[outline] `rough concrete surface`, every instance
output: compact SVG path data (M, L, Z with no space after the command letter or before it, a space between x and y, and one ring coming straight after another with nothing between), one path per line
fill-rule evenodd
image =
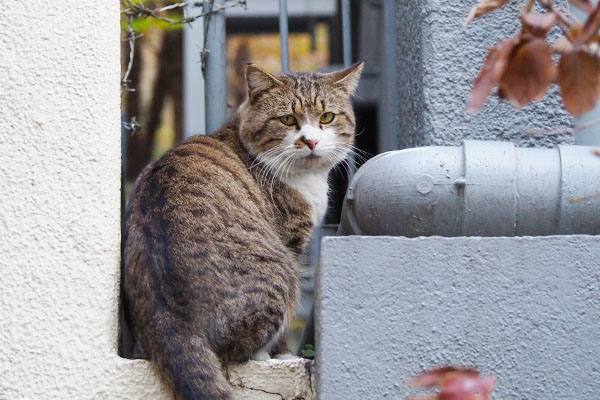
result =
M476 115L465 113L466 102L473 83L485 59L487 48L496 45L500 40L519 33L521 28L518 16L520 2L513 2L503 8L474 21L464 30L462 24L471 9L479 0L432 0L428 1L404 1L396 3L397 43L397 64L399 103L396 120L399 126L397 141L399 148L433 145L457 145L464 139L501 140L513 141L519 146L539 146L552 147L556 144L566 144L574 142L572 135L530 135L523 133L530 128L544 130L573 127L573 120L564 110L556 85L542 102L533 103L517 111L506 101L500 102L495 95L491 96L482 110ZM557 1L557 5L566 5L567 1Z
M121 171L119 2L84 0L76 2L53 2L32 0L25 2L12 2L0 12L0 86L2 90L0 107L0 285L0 400L75 399L166 399L148 361L123 359L117 356L120 237L120 179ZM312 399L311 365L304 360L286 361L273 360L230 367L230 373L239 399Z
M597 399L600 388L600 236L499 237L493 238L462 237L458 238L424 237L418 238L349 236L325 238L322 243L321 262L317 275L315 309L317 324L316 340L317 392L320 400L402 399L419 391L411 391L405 386L409 378L429 368L451 364L477 367L484 374L494 374L499 379L493 399L557 400Z
M280 360L274 359L266 361L250 361L246 364L230 366L228 373L230 382L234 388L236 399L243 400L316 400L316 394L312 361L302 359Z

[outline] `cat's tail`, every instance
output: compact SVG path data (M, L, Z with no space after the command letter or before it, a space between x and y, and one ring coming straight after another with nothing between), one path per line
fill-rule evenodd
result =
M150 352L161 377L166 384L173 390L176 400L232 400L231 386L225 378L222 368L221 362L217 356L201 337L196 336L187 329L172 325L158 324L153 329L158 336L154 347Z

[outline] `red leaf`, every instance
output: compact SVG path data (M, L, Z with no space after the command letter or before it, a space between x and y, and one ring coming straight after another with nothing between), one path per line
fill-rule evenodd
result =
M410 397L406 400L488 400L496 383L496 378L492 376L488 377L481 377L478 371L468 368L448 366L431 370L420 375L410 380L408 384L413 387L424 387L441 386L441 391L436 395L430 395Z
M487 98L490 94L494 86L498 83L508 64L509 57L515 47L521 40L520 36L515 36L503 40L490 50L483 67L479 75L476 79L467 104L467 111L474 112L482 108Z
M526 40L521 43L510 56L510 60L506 69L500 80L499 85L503 96L517 107L521 107L532 101L541 100L554 79L556 73L556 69L552 60L552 51L550 47L544 39L536 38L530 40Z
M595 106L600 94L600 59L581 50L569 52L562 55L558 68L558 82L565 107L572 115L579 116L591 110Z
M438 396L438 400L488 400L496 383L496 377L488 377L484 378L480 377L461 376L450 380L442 386L442 389Z
M547 13L541 14L530 12L532 13L526 13L521 15L524 31L538 37L545 38L547 34L557 22L557 16L553 13Z
M472 8L468 16L463 25L465 27L474 19L482 15L486 14L507 4L513 0L483 0L478 4Z

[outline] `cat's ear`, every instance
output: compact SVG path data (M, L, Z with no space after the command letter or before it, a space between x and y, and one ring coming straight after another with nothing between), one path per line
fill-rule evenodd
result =
M343 86L352 97L355 91L359 81L363 68L364 64L364 60L358 62L343 70L338 71L331 73L333 79L336 85Z
M273 86L282 85L284 84L274 76L263 70L256 64L248 64L245 72L249 98L251 102L261 93L272 88Z

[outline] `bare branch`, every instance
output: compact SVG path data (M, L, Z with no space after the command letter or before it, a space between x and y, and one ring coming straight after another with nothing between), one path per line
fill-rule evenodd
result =
M133 65L135 54L135 41L140 38L142 34L136 35L135 31L132 26L133 19L150 17L174 25L188 24L196 20L207 16L208 18L205 28L207 30L210 19L210 15L221 11L225 9L241 6L247 8L247 0L227 0L223 6L214 5L214 1L210 1L208 9L199 14L192 16L187 16L188 6L194 8L203 8L203 3L198 1L190 3L186 2L178 2L161 7L153 8L148 8L141 1L137 4L130 0L120 0L122 9L121 12L125 17L127 25L127 37L125 40L129 42L129 57L127 67L121 81L121 96L126 92L134 92L135 88L130 87L130 76ZM126 130L130 131L132 135L141 129L141 126L134 115L129 122L123 122L123 126ZM177 9L182 9L183 14L183 18L175 19L164 16L164 14ZM205 45L201 52L202 63L204 65L207 52Z
M551 0L538 0L542 6L548 10L556 15L559 20L561 28L565 28L570 26L571 22L563 13L556 9L552 3Z
M175 3L167 6L152 9L145 6L143 3L135 4L130 0L121 0L124 4L124 8L121 12L127 16L138 17L151 17L175 25L185 24L193 22L198 19L223 10L229 8L240 6L248 7L247 6L246 0L236 0L221 6L214 6L209 10L193 16L176 19L163 16L163 13L188 6L188 3L184 2ZM201 7L201 4L193 2L192 7Z
M129 56L127 68L121 81L121 95L125 92L136 91L133 88L129 88L128 84L130 83L129 76L131 72L133 66L133 62L135 53L135 40L141 36L136 36L131 24L132 20L132 16L126 16L128 32L127 30L130 51ZM124 0L121 0L122 5L124 5Z

